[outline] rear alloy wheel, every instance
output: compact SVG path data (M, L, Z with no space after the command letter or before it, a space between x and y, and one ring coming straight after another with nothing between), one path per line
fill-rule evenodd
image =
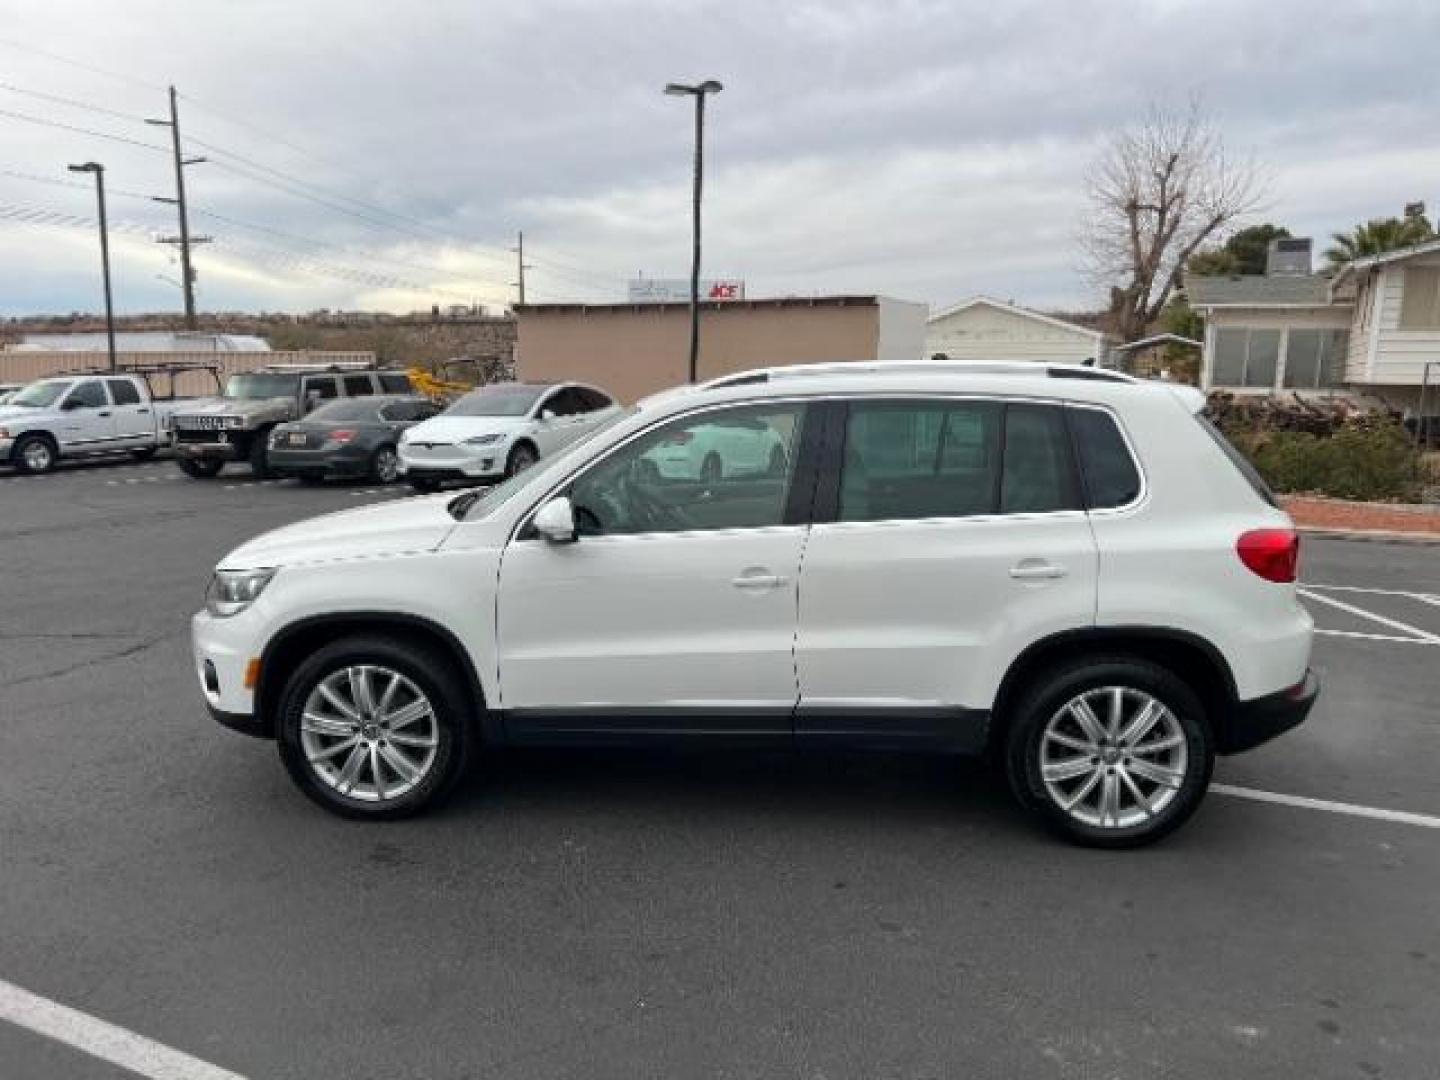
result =
M374 819L405 817L439 801L462 772L467 748L465 692L449 667L424 651L386 638L351 638L329 645L301 664L284 690L278 730L281 756L293 779L310 798L332 811L345 816Z
M40 474L47 473L54 469L58 456L54 444L43 435L26 435L21 438L12 451L12 459L21 471L30 474Z
M370 470L372 478L379 483L386 484L392 483L399 477L399 461L395 448L388 446L382 446L375 451L372 458Z
M1214 754L1201 705L1188 686L1165 669L1144 661L1118 658L1083 662L1054 673L1018 704L1006 751L1011 784L1019 800L1070 839L1093 846L1126 847L1152 842L1179 826L1197 808L1208 786Z
M177 465L187 476L200 479L208 479L216 477L222 470L224 463L218 460L196 459L188 459L182 458L177 460Z
M515 446L511 451L507 459L506 476L511 477L533 466L538 460L538 455L533 447L526 443L522 443Z

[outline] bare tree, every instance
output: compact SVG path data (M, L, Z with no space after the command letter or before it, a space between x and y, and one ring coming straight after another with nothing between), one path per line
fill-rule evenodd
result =
M1253 161L1234 162L1227 158L1222 141L1197 99L1182 110L1169 110L1153 104L1142 124L1111 137L1085 177L1089 209L1082 223L1081 241L1092 277L1110 287L1112 329L1128 342L1142 338L1179 285L1186 260L1208 239L1259 207L1267 185Z

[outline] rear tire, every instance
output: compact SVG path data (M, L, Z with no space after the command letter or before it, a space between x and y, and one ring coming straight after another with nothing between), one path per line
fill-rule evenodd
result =
M372 479L381 484L391 484L399 477L399 460L394 446L383 445L377 449L372 457L369 470Z
M182 459L177 460L178 467L188 476L199 479L212 479L219 475L224 466L223 461L200 459Z
M19 470L27 474L38 475L50 472L54 469L59 457L57 445L46 435L30 434L21 437L12 450L12 460Z
M1005 749L1008 780L1017 800L1053 830L1075 843L1102 848L1129 848L1154 842L1183 824L1197 809L1208 787L1214 760L1213 740L1196 692L1169 670L1139 658L1109 656L1084 659L1043 672L1013 708Z
M280 700L277 729L280 756L293 780L309 798L333 813L350 818L384 820L407 817L439 804L464 772L475 734L471 703L463 680L449 663L428 650L381 636L354 636L331 642L303 661L288 680ZM357 691L357 679L366 689Z

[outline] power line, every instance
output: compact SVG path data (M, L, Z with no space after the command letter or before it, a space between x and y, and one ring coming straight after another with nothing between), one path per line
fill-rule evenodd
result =
M93 185L59 179L54 177L0 168L0 175L59 187L63 187L91 192ZM120 196L148 201L153 201L153 197L146 194L111 188L107 185L107 198L111 196Z
M0 89L46 101L93 112L115 118L140 123L144 122L142 117L62 96L29 89L7 82L0 81Z
M113 134L28 115L0 108L0 115L39 125L60 129L168 154L170 149L150 143Z
M39 56L86 71L151 89L164 91L164 87L130 75L121 73L43 50L6 38L0 38L0 45Z

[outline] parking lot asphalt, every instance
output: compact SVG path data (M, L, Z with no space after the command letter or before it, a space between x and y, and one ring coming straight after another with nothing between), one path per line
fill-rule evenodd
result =
M216 559L254 533L313 514L403 495L359 486L251 482L242 468L206 484L160 463L74 466L40 479L0 474L0 1017L15 986L222 1069L250 1077L1176 1077L1431 1077L1440 1072L1440 827L1440 739L1440 549L1307 539L1302 566L1325 693L1306 726L1252 753L1219 762L1215 792L1188 826L1155 848L1115 854L1069 848L1033 828L982 765L918 758L764 755L512 753L486 760L441 813L381 827L328 817L290 787L271 744L222 731L205 716L191 670L186 629ZM0 1022L0 1077L132 1076L20 1025ZM1299 796L1322 805L1286 806L1260 796ZM1388 821L1385 810L1431 817Z

